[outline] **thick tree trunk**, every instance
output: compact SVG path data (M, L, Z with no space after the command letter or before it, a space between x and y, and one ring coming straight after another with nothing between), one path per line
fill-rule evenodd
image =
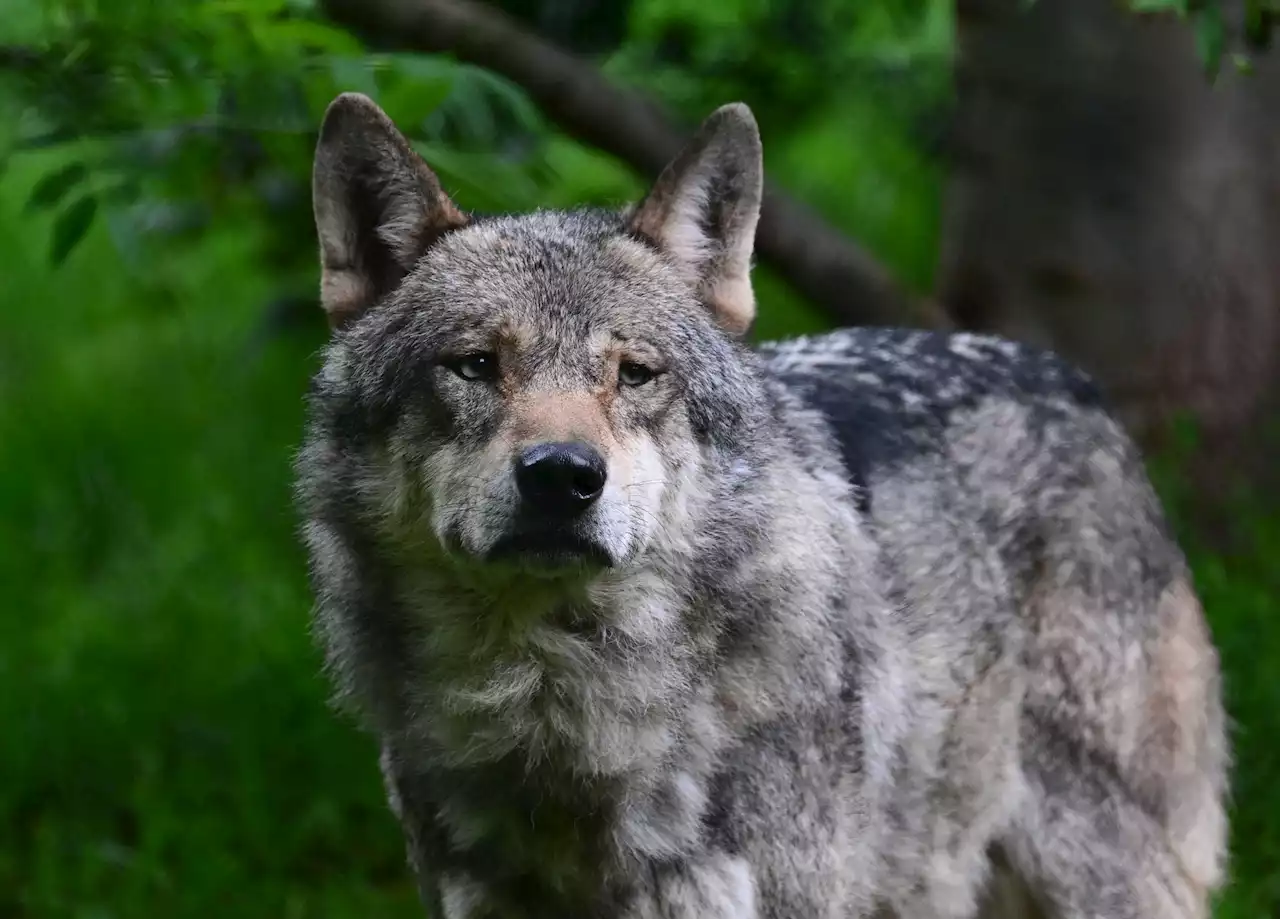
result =
M1280 130L1280 65L1264 59L1252 78L1227 65L1214 86L1202 71L1189 25L1167 18L1137 17L1116 0L1039 0L1029 9L1019 0L958 0L957 114L938 295L960 325L989 329L1056 348L1097 375L1129 424L1143 437L1155 436L1174 413L1191 411L1221 452L1253 432L1274 391L1280 347Z

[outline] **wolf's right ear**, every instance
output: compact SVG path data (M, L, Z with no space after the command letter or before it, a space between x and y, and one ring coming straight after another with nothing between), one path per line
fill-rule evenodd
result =
M631 228L656 242L686 275L721 327L735 334L745 334L755 316L755 302L750 278L751 260L763 193L762 145L754 116L744 103L734 103L720 107L707 118L680 154L666 167L649 192L630 215Z
M443 191L438 180L385 113L366 95L344 92L330 104L325 114L316 151L312 178L313 208L319 238L322 269L321 302L334 329L357 317L400 283L428 247L447 231L465 226L468 220Z

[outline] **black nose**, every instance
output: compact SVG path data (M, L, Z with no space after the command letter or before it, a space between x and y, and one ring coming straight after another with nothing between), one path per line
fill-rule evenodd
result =
M548 514L571 515L583 511L599 497L605 485L607 472L604 460L596 450L586 444L575 442L554 442L535 445L526 449L516 460L515 479L521 497L535 509Z

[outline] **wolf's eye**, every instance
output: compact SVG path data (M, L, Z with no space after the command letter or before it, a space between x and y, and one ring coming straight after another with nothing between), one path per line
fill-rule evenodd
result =
M619 366L619 383L625 386L636 387L649 382L657 375L653 370L641 364L630 361L623 361Z
M496 375L497 369L497 363L496 356L488 353L472 353L458 357L446 362L446 366L464 380L473 381L485 381L493 379Z

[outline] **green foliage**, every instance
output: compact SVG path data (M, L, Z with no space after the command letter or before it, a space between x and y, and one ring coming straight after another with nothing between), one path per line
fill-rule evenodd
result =
M942 136L950 103L952 0L888 0L872 4L821 0L801 4L743 0L708 3L689 0L657 0L633 4L630 40L606 62L606 72L656 98L690 125L727 100L740 99L750 104L762 128L768 171L786 188L817 207L826 218L868 246L907 283L921 291L930 289L937 243L941 172L933 155Z
M323 106L340 90L356 89L374 96L417 144L462 206L478 210L522 210L541 204L620 203L642 188L630 170L553 133L519 90L490 74L438 56L364 53L346 34L317 18L313 4L286 0L195 0L182 4L114 0L112 7L77 0L55 0L28 23L21 42L0 46L0 80L22 104L10 150L61 149L71 158L33 189L30 206L59 212L47 250L56 262L71 253L93 221L105 217L125 258L139 268L171 247L197 239L211 227L249 220L271 227L258 253L284 293L308 289L315 279L308 169ZM728 98L745 98L756 110L767 138L771 172L841 227L865 240L913 286L928 288L936 242L940 171L930 157L947 105L950 19L948 0L897 0L856 9L836 0L804 5L738 0L698 4L667 1L632 4L625 41L605 41L617 28L591 4L548 0L543 20L568 35L616 46L603 64L613 75L655 96L690 125ZM761 288L807 328L821 328L825 321L765 272Z
M400 838L381 795L374 746L326 707L326 687L306 630L309 601L288 493L289 464L299 433L301 394L322 332L264 342L256 334L260 306L271 278L254 266L262 231L248 223L216 228L187 250L149 264L150 284L122 272L104 223L94 224L74 258L55 274L46 269L43 237L53 219L22 214L26 192L53 164L48 154L16 163L0 194L0 242L7 266L0 320L0 531L4 616L0 618L0 720L7 726L0 749L0 915L30 917L350 917L418 915Z
M21 44L4 46L0 53L4 85L25 104L8 152L56 148L76 157L40 181L29 199L30 208L60 210L49 251L55 262L69 254L98 215L112 217L118 245L135 262L159 256L149 245L159 238L163 247L197 238L211 227L248 219L275 228L260 250L263 261L288 279L312 276L314 262L309 187L311 157L322 110L339 91L353 89L373 94L421 148L462 204L479 210L532 207L548 175L545 148L550 136L524 95L489 73L438 57L366 53L352 37L317 18L309 5L287 0L201 0L180 4L119 0L108 7L84 2L53 4Z

